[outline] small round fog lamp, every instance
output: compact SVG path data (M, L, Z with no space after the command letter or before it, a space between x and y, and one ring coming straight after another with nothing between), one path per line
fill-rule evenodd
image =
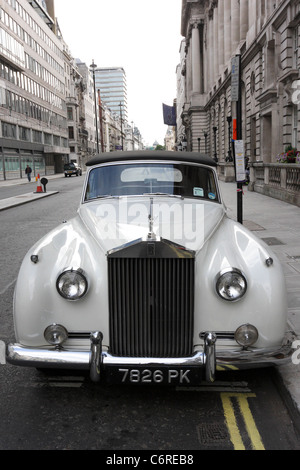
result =
M55 346L59 346L65 342L68 338L68 333L66 329L66 328L61 325L56 324L52 324L45 329L44 336L45 340L50 344Z
M246 324L241 326L236 330L235 335L235 339L238 344L244 347L249 347L253 345L257 340L259 335L257 330L255 326L248 324Z

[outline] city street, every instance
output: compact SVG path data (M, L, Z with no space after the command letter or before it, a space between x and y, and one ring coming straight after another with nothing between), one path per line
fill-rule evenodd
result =
M34 369L20 368L4 363L4 343L14 340L12 312L13 291L21 261L31 246L41 237L64 220L68 220L76 214L84 178L57 178L49 180L48 189L59 193L47 198L0 212L1 222L1 252L0 301L1 317L0 344L1 348L0 363L0 450L50 449L83 450L89 449L102 450L112 457L115 451L169 451L174 451L178 454L187 455L188 451L245 449L270 450L276 449L291 450L300 449L299 431L299 419L277 374L273 369L265 369L248 372L228 372L218 373L216 384L190 388L172 388L156 386L122 386L102 383L98 385L91 382L88 374L62 371L46 372ZM0 199L27 193L34 187L34 183L0 187Z

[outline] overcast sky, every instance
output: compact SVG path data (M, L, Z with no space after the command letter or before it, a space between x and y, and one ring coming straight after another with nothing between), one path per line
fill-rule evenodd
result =
M163 123L162 102L171 106L176 95L176 67L179 62L179 49L182 38L180 33L181 17L181 0L55 0L55 13L63 36L74 58L78 58L89 66L93 59L98 67L123 67L126 71L128 94L128 117L129 123L133 122L139 128L145 143L152 145L156 139L162 145L168 127Z

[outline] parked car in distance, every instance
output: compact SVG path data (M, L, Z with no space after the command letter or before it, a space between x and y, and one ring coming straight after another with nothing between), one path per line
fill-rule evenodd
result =
M196 152L119 152L102 154L89 161L79 209L76 217L52 231L30 249L22 264L15 289L14 316L16 342L7 346L7 361L15 365L43 368L88 369L92 380L136 384L198 384L202 381L213 382L219 370L235 370L282 364L291 359L292 341L287 331L287 299L284 275L279 261L268 246L242 225L228 217L217 178L216 163L210 158Z
M72 163L65 164L64 167L64 171L65 177L69 176L70 178L72 175L81 176L82 174L82 170L80 166L76 163L74 162L70 162Z

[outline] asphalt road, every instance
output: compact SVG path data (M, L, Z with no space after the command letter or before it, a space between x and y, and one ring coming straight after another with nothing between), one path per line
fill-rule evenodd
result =
M272 369L219 374L216 382L211 388L206 385L190 389L161 387L123 386L91 383L88 374L58 371L46 372L12 366L3 362L3 344L14 339L12 312L13 291L20 264L28 249L42 236L64 220L68 220L75 215L79 203L83 178L59 178L51 182L51 189L58 190L59 194L0 213L1 258L0 283L0 313L1 317L0 342L0 450L83 450L92 449L105 451L105 459L114 458L127 451L134 456L142 455L145 461L152 455L166 452L192 456L196 462L198 450L272 450L300 450L300 441L297 433L298 419L287 407L284 390L278 387L277 376ZM21 193L23 186L10 187L8 197ZM0 188L0 199L4 190L9 188ZM138 454L148 450L150 454Z

